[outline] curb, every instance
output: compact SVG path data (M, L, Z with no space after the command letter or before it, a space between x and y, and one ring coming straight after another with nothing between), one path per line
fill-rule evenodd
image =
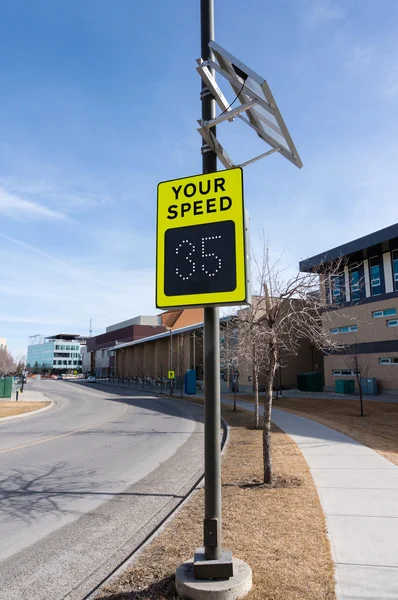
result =
M48 410L54 406L54 401L50 399L49 400L50 404L49 405L32 411L28 411L24 413L19 414L6 417L1 417L0 420L0 424L6 421L14 420L20 418L22 418L30 416L35 415L44 411Z
M203 487L204 475L204 471L190 489L187 494L173 510L170 514L165 517L152 533L143 540L136 550L121 563L107 578L102 581L91 591L81 600L91 600L95 598L103 586L113 581L131 565L145 548L150 545L180 511L188 501L192 499L197 492ZM221 454L223 454L228 444L230 437L229 427L225 419L221 416L221 421L223 432L221 443ZM166 399L173 400L177 397L171 396L152 394L160 399ZM200 406L200 404L178 397L179 400L196 406Z

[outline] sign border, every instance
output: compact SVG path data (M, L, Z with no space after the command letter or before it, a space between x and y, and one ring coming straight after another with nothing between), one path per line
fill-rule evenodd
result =
M157 186L157 203L156 226L156 257L155 280L155 307L162 310L170 310L186 308L213 307L218 307L240 305L250 305L249 281L250 281L248 272L249 266L249 262L247 253L248 249L248 231L247 214L245 209L244 198L243 168L238 166L230 169L226 169L210 173L201 173L194 175L167 180L159 182ZM158 216L159 212L159 187L165 183L172 183L176 181L190 180L194 177L209 176L220 174L230 171L235 171L237 170L241 171L241 197L242 207L243 229L244 264L245 274L245 279L244 298L239 300L235 299L232 301L220 302L198 303L171 304L166 306L162 306L158 304L158 258L159 220ZM227 294L230 292L223 292ZM192 295L198 296L199 294Z

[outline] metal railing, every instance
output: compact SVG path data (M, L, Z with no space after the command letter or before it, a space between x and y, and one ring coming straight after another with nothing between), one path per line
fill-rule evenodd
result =
M184 376L178 376L172 380L159 376L145 375L137 376L139 375L131 377L114 376L106 377L96 377L97 381L102 383L120 386L126 388L137 389L149 392L155 392L161 394L174 395L178 395L182 396L184 392Z

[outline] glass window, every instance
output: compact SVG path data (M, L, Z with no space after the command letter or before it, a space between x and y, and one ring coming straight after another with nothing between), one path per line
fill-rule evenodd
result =
M350 272L350 278L351 300L355 301L360 299L360 295L359 274L358 267L357 265L353 265Z
M398 291L398 249L397 249L392 252L393 276L395 289L395 291Z
M344 333L349 332L350 328L347 326L343 327L340 327L339 329L340 333Z
M379 358L379 364L391 364L392 360L392 359L388 357L389 358Z
M387 322L387 326L389 327L393 327L398 326L398 320L388 320Z
M333 372L332 372L334 376L340 376L341 374L341 370L333 370Z
M341 375L344 376L355 376L355 375L360 373L360 371L359 371L348 369L344 370L341 370Z
M331 283L332 291L332 302L335 304L340 304L344 302L345 298L345 285L344 274L340 274L342 275L337 275L332 277Z
M329 331L333 334L338 334L339 332L339 328L333 328Z
M379 318L385 316L391 316L396 315L396 308L391 308L389 309L388 309L377 311L372 312L373 319L374 318Z
M371 290L372 296L380 295L382 293L381 284L380 261L379 257L371 257L369 261L370 269L370 276Z

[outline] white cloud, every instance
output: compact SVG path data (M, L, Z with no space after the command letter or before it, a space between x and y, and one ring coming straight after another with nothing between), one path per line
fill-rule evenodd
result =
M305 10L303 16L304 25L310 29L315 29L328 23L340 20L344 15L342 9L332 0L308 0L305 3Z
M111 197L103 191L103 186L99 183L83 177L70 178L64 178L55 167L49 168L46 164L42 169L39 165L38 170L47 174L39 178L24 174L23 169L18 176L0 177L0 186L7 190L10 195L27 198L31 202L35 203L44 198L50 206L57 208L66 206L74 210L78 209L80 210L91 209L95 207L107 205L112 203Z
M0 213L17 220L44 219L67 219L66 215L58 211L50 209L39 203L26 200L16 195L8 193L3 187L0 187Z
M375 60L376 53L376 49L374 45L369 46L359 43L352 46L351 44L347 44L344 50L347 57L344 63L344 68L351 74L356 75L368 71L368 69L374 66L373 64Z
M60 330L73 333L87 334L89 326L89 319L93 320L94 334L102 333L107 325L141 314L157 314L154 303L155 287L155 276L154 269L148 268L113 268L101 261L101 257L82 257L78 264L72 264L67 260L48 254L37 248L17 239L0 235L0 262L2 266L2 276L0 282L0 328L3 335L8 338L14 352L18 341L18 352L24 349L19 340L27 340L29 335L40 333L44 335L51 335Z

